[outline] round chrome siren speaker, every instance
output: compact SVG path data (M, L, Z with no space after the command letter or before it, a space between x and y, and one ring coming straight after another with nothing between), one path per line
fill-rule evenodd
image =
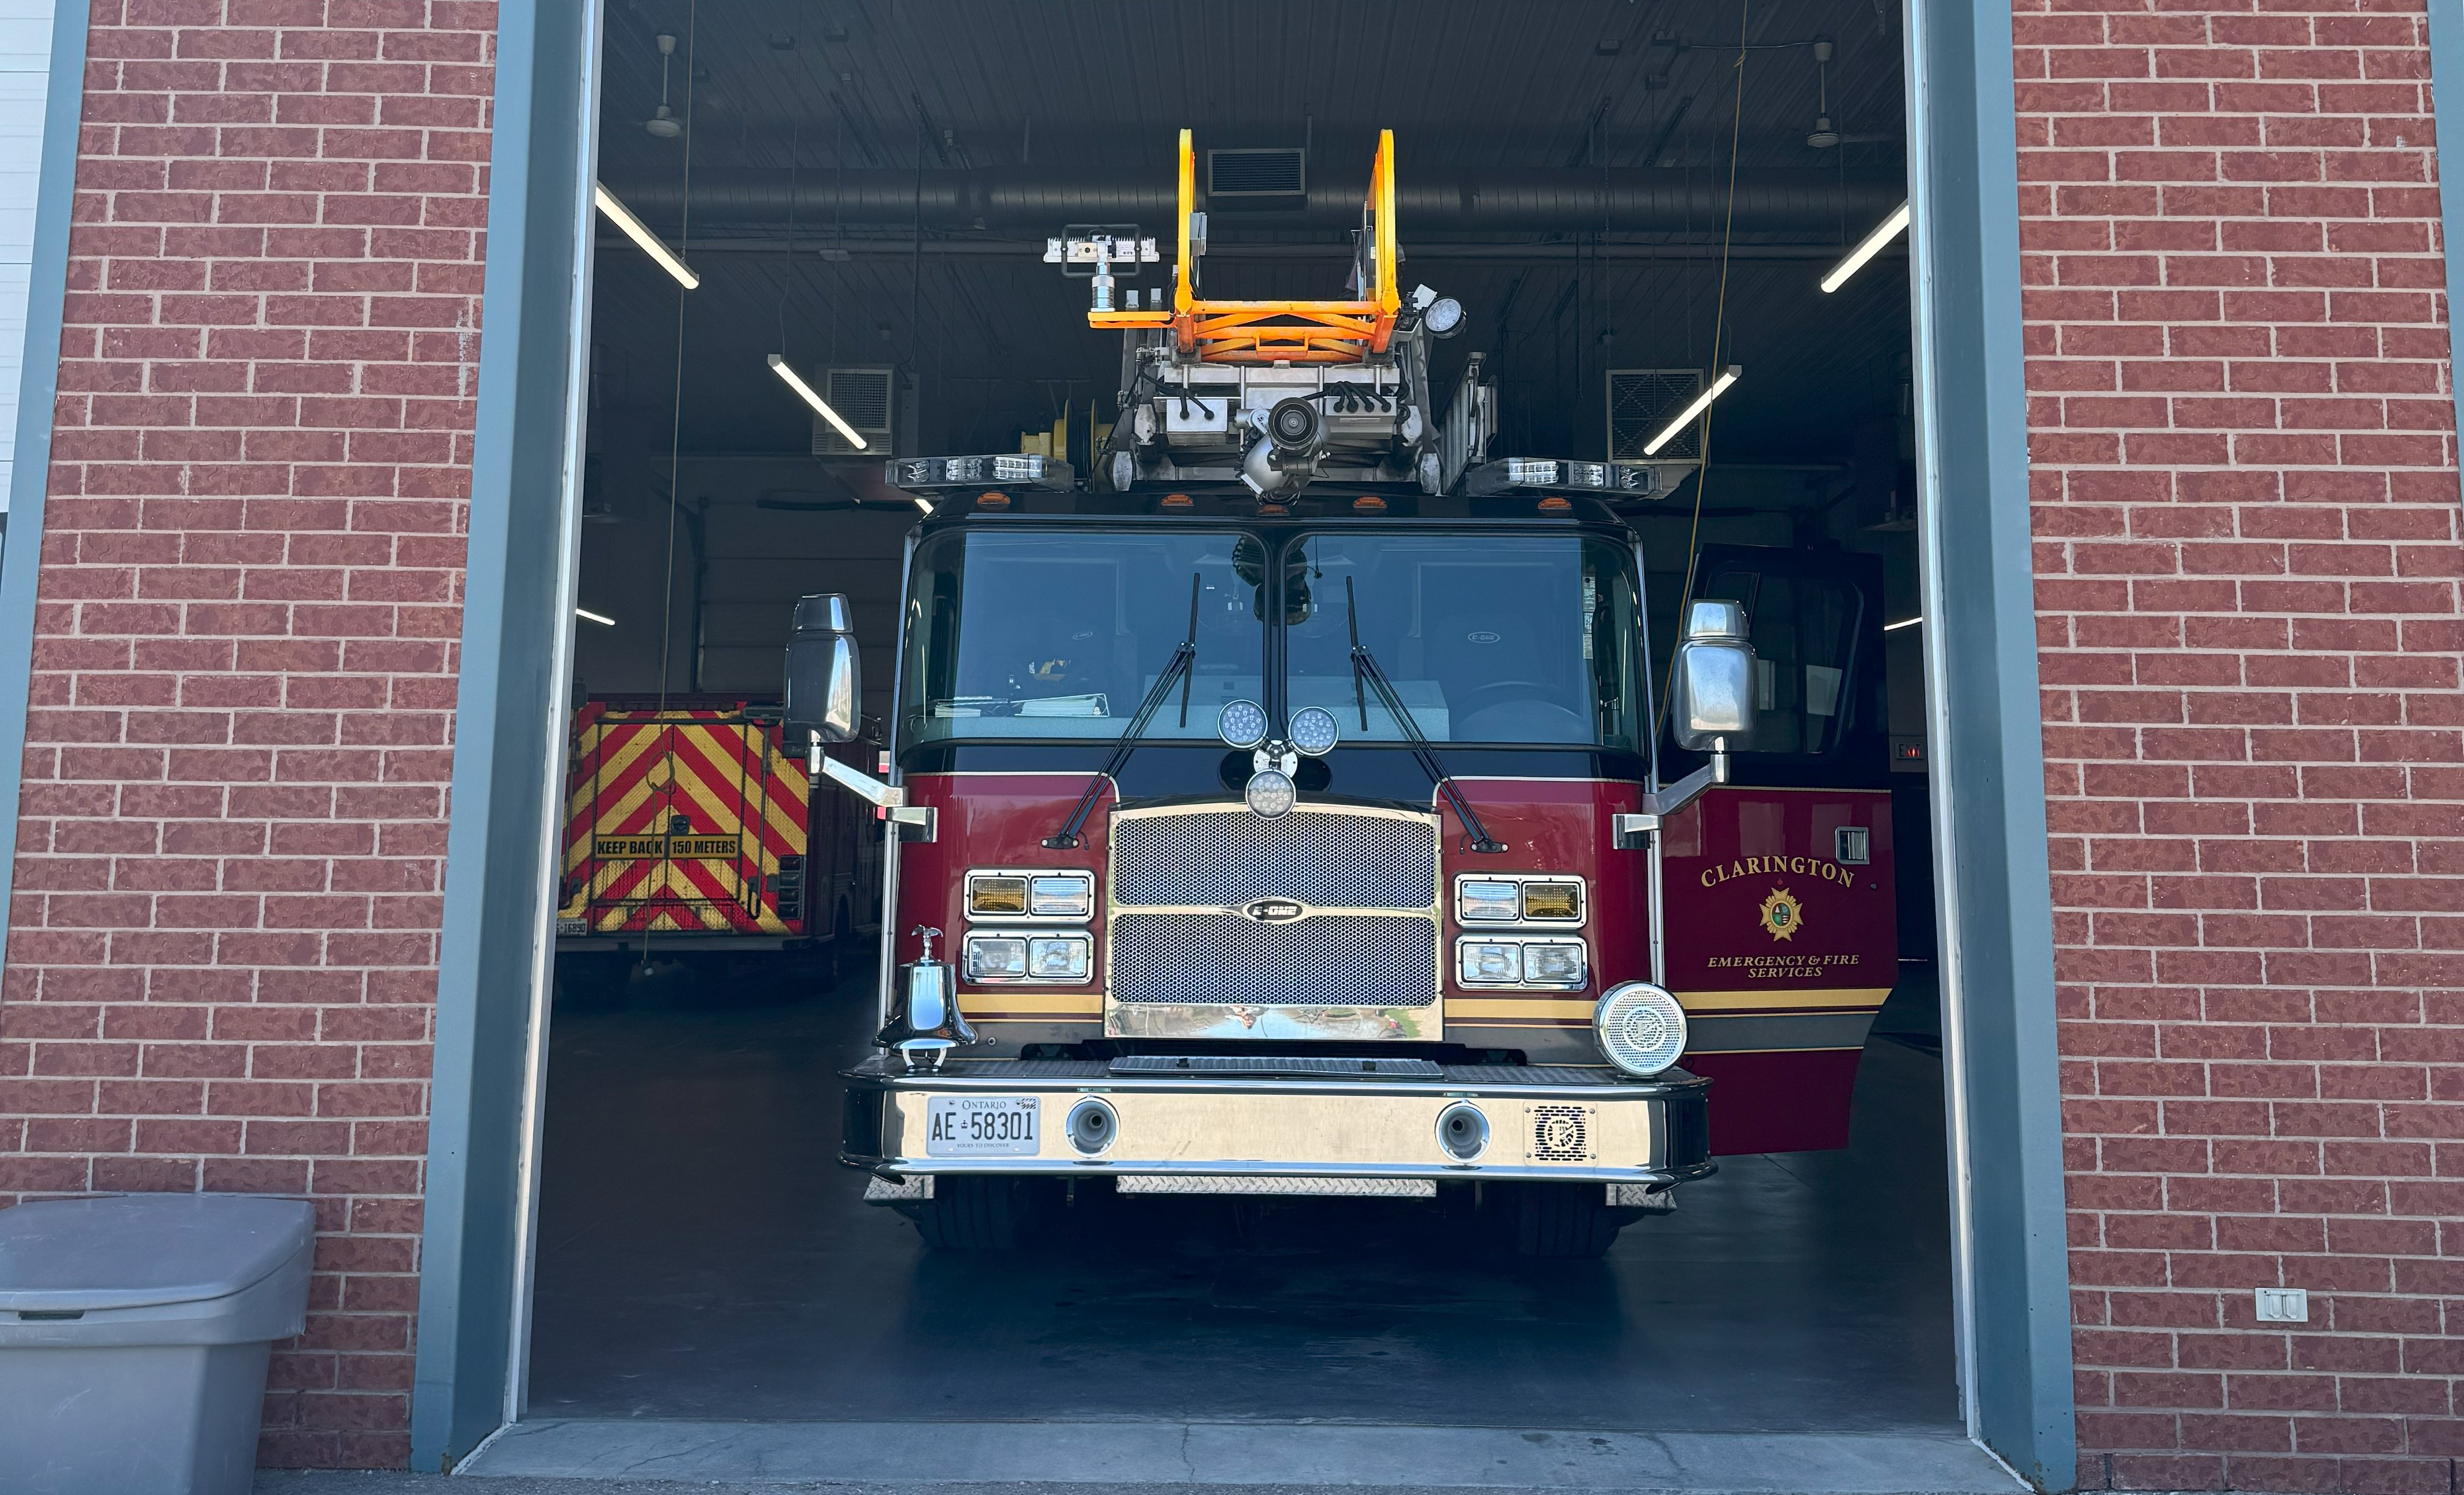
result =
M1683 1052L1688 1039L1683 1008L1667 990L1648 982L1627 982L1610 989L1596 1005L1594 1018L1595 1040L1603 1054L1621 1070L1639 1077L1651 1077L1675 1065Z

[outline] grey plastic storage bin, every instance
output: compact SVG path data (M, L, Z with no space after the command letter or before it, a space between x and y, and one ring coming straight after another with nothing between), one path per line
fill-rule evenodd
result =
M245 1495L251 1487L271 1343L302 1330L314 1239L313 1209L303 1201L241 1196L142 1195L27 1202L0 1212L0 1490L36 1495Z

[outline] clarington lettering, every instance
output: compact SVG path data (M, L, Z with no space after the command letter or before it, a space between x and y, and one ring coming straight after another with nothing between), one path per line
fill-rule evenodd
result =
M1737 877L1787 874L1815 877L1846 887L1854 887L1854 875L1844 867L1816 858L1801 856L1765 856L1745 858L1706 868L1701 875L1701 884L1707 889Z

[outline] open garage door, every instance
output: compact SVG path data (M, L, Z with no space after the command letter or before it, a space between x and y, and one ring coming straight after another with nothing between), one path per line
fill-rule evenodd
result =
M535 1418L861 1427L897 1421L1471 1427L1578 1435L1893 1435L1966 1449L1930 838L1917 360L1912 353L1901 18L1861 3L1712 9L1369 7L1312 42L1314 19L1086 17L1063 32L989 4L614 11L605 36L573 720L624 698L750 723L760 772L812 776L793 843L744 873L805 920L777 934L661 916L562 934L547 1041L524 1406ZM641 854L681 878L741 828L702 824L693 775L648 766L629 787ZM842 692L829 715L784 688L790 636L828 642L862 671L799 678ZM517 1428L495 1457L554 1464L554 1439Z

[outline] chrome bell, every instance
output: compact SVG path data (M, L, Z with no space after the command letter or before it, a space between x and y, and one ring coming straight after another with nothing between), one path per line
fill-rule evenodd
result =
M938 929L920 926L911 932L922 939L923 951L918 960L899 966L895 1004L875 1041L878 1045L896 1050L909 1072L938 1070L950 1047L980 1042L959 1010L954 967L933 957L932 943L943 933Z

